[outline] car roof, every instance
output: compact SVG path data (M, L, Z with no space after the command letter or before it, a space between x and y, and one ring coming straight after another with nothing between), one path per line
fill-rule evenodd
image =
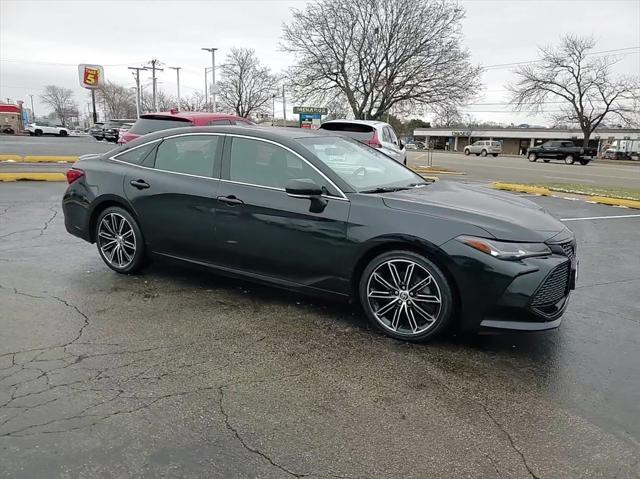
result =
M156 112L141 114L140 118L145 118L150 119L162 117L163 118L176 118L189 120L198 119L210 120L219 119L235 119L242 118L235 115L228 114L192 111L166 111L164 112Z
M360 120L340 119L332 120L323 122L322 124L333 123L345 123L358 124L374 126L381 126L389 124L381 121L373 120Z

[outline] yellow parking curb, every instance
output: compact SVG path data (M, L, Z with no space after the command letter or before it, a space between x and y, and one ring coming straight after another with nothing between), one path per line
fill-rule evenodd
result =
M66 175L62 173L47 173L25 172L16 172L14 173L0 173L0 182L30 181L38 181L59 182L66 181Z
M54 155L50 156L35 156L29 155L24 157L19 161L26 162L34 163L43 162L60 162L73 163L78 160L78 156L58 156Z
M553 188L549 188L536 186L517 184L495 182L491 185L496 189L536 194L546 196L551 195L554 190ZM581 196L588 201L613 206L620 206L629 208L640 209L640 201L636 200L590 195L577 195Z
M0 161L19 161L23 158L19 155L11 154L0 154Z

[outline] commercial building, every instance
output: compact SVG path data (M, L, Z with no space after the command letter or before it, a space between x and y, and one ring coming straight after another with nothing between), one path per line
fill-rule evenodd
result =
M492 140L501 142L503 154L520 155L525 155L528 148L539 145L550 140L572 140L581 146L584 137L582 131L578 129L539 128L469 129L461 128L425 128L414 130L414 139L427 142L432 148L462 152L466 146L478 140ZM610 128L612 129L598 129L590 137L589 146L596 147L602 152L605 148L612 147L626 151L630 154L637 154L640 149L640 129Z
M8 131L10 130L17 133L23 130L23 114L21 109L21 105L5 104L0 103L0 131Z

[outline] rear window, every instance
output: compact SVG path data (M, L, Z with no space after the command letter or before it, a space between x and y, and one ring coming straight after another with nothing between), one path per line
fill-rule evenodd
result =
M338 132L346 136L361 141L368 141L373 138L374 128L370 125L347 123L325 123L320 126L320 129Z
M160 118L140 118L132 127L129 131L131 134L144 135L149 133L167 129L191 126L191 121L187 120Z
M501 146L501 143L497 141L492 141L491 144L491 146L497 146L495 147Z

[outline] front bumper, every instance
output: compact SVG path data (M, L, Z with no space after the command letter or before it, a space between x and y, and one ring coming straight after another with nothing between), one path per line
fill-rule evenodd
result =
M454 262L450 268L459 291L460 309L460 324L462 330L487 332L501 330L524 331L537 331L557 328L567 307L571 288L575 287L575 259L566 255L560 247L552 249L552 254L545 257L528 258L518 261L506 261L497 259L463 244L454 239L442 246Z

